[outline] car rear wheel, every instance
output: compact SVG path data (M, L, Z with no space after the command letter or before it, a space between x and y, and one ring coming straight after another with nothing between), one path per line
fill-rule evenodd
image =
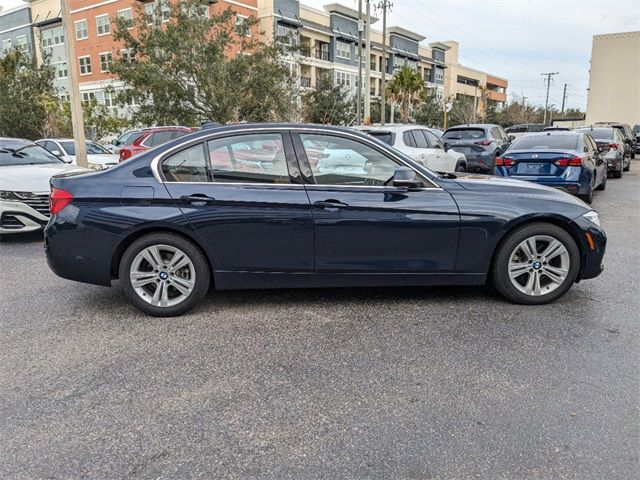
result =
M622 169L626 172L630 171L631 163L631 159L635 157L633 156L629 158L627 158L627 166Z
M563 229L555 225L543 223L536 223L521 227L509 234L501 244L495 257L492 270L494 285L501 294L516 303L533 305L550 303L562 296L570 289L577 277L580 265L580 257L578 248L572 237Z
M578 197L586 203L591 204L593 200L594 189L593 184L591 184L587 193L586 194L578 195Z
M129 301L141 311L154 316L175 316L183 314L199 303L208 292L210 281L210 270L206 259L202 253L194 244L180 236L168 233L148 234L133 242L125 252L120 262L119 273L120 282Z
M464 163L460 162L456 165L455 172L459 172L463 173L467 171L466 166Z
M602 191L606 190L607 176L606 172L603 176L602 182L601 183L597 188L597 190Z

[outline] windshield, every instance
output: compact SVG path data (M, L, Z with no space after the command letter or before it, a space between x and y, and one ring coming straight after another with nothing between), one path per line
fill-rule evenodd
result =
M485 134L484 130L480 129L471 128L469 129L461 129L449 130L444 133L443 139L450 140L474 140L481 139L485 138Z
M550 134L546 135L529 135L521 137L514 142L509 150L530 149L550 149L575 150L577 147L579 137L575 135L557 135Z
M0 146L0 166L30 165L43 164L55 164L64 163L58 158L39 145L33 144L6 144Z
M394 143L394 137L393 133L389 132L379 131L367 131L366 133L374 137L387 144L392 146Z
M596 141L600 140L610 142L614 137L614 130L611 128L598 128L596 129L581 129L577 130L585 133L589 133Z
M86 141L87 154L110 154L110 152L101 146L93 142ZM75 148L75 143L72 141L64 141L59 143L68 155L76 155Z
M131 131L125 133L113 142L115 146L127 146L133 144L136 140L142 136L143 132L137 131Z

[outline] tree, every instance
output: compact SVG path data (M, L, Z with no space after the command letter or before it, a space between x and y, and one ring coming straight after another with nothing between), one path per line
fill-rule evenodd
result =
M402 66L388 83L386 87L386 93L392 105L398 101L400 104L400 112L403 125L409 123L409 117L410 107L419 103L422 99L425 89L425 84L423 79L420 74L407 66Z
M18 49L14 49L6 54L0 61L0 136L19 137L34 139L41 138L46 131L47 120L55 111L57 107L57 100L53 83L55 72L47 58L39 67L34 58Z
M476 122L477 114L475 108L473 97L467 96L461 96L451 101L454 103L451 110L449 113L449 120L450 126L461 124L467 124Z
M505 122L508 126L516 124L537 122L538 118L538 114L532 106L526 105L516 99L503 108L503 117Z
M320 76L316 88L307 92L302 95L303 113L304 121L311 123L339 125L348 125L354 120L354 111L353 102L347 89L342 85L334 85L332 79L327 76Z
M443 102L436 94L435 89L427 89L422 102L417 107L414 111L414 116L416 123L428 126L439 127L443 126Z
M243 120L252 121L288 120L292 115L295 95L294 82L285 63L281 61L283 47L278 46L278 42L268 45L257 39L257 35L249 36L250 29L257 23L255 18L238 22L234 12L229 8L208 18L201 14L203 7L209 3L205 0L187 0L171 5L168 24L150 23L139 5L132 30L130 21L120 17L115 20L114 38L123 42L126 54L115 59L111 69L128 87L120 96L120 101L130 101L134 95L141 105L134 117L137 121L147 124L180 124L193 125L205 120L227 123ZM160 12L156 11L156 18L160 18Z
M106 107L93 98L82 103L83 116L84 120L85 134L88 138L98 142L102 140L107 136L121 131L131 125L128 119L111 114ZM72 128L70 104L65 101L60 107L59 114L60 118L57 124L58 133L53 136L72 136L73 132Z

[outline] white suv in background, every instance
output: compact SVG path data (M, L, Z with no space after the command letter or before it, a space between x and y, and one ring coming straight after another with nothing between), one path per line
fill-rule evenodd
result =
M384 127L376 126L364 126L355 128L376 138L390 145L419 163L436 172L465 172L467 164L464 154L446 148L443 142L432 132L428 128L418 125L392 125Z

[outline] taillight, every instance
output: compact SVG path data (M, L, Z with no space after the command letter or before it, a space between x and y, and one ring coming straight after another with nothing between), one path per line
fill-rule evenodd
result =
M614 143L610 144L609 143L609 148L613 150L617 150L618 148L618 144Z
M52 215L60 212L67 206L71 203L74 197L70 192L64 190L53 188L50 194L49 200L50 212Z
M492 141L488 140L485 140L481 141L475 141L474 144L485 146L487 146L491 145Z
M509 167L514 166L517 162L511 158L507 158L497 157L495 160L495 166L500 166Z
M120 151L119 158L119 162L121 162L131 157L131 153L129 150L125 149L121 149Z
M554 162L555 165L560 167L575 166L582 166L583 158L581 157L573 157L569 158L563 158L559 159Z

